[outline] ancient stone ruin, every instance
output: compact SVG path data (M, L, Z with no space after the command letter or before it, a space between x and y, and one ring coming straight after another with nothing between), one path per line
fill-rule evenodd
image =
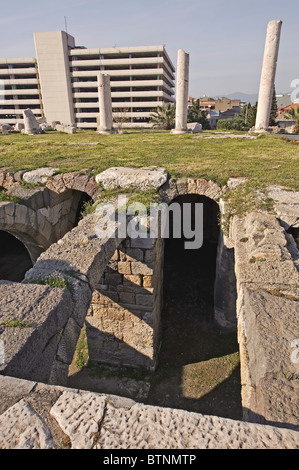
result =
M203 179L168 179L165 169L149 167L144 169L114 168L94 177L86 173L55 174L55 169L13 173L4 168L0 174L0 185L10 194L18 198L18 202L0 202L0 236L7 236L7 256L13 248L13 239L18 241L29 255L29 262L23 264L23 273L16 273L11 265L9 274L2 272L0 341L4 346L0 368L1 394L3 398L0 419L0 440L2 449L13 445L49 448L57 448L57 432L68 435L74 448L121 447L131 445L146 448L154 445L166 448L227 447L298 447L298 391L296 383L298 363L292 360L298 335L296 331L299 293L298 248L290 229L298 228L299 194L275 187L268 188L275 202L276 215L256 212L232 219L228 232L219 229L218 217L225 218L226 204L223 198L228 188L243 183L234 179L224 188ZM204 211L204 253L208 263L215 263L215 272L212 278L214 297L209 315L224 331L235 331L238 338L241 367L241 397L244 421L234 421L221 417L206 416L181 410L158 408L127 399L67 388L68 374L81 330L85 326L90 359L98 363L113 366L142 367L152 373L156 370L160 355L162 336L163 277L168 275L164 264L176 257L171 241L160 238L131 239L118 233L99 239L97 229L103 215L96 211L80 219L79 215L86 201L97 204L104 198L105 190L116 186L134 192L139 187L146 191L156 187L164 203L202 201ZM88 424L88 432L83 431L91 416L89 409L98 421L112 422L114 430L123 429L124 420L140 420L144 424L140 436L125 427L127 435L102 428L99 442L93 439L94 428ZM34 401L46 395L51 416L57 428L48 427L43 419L35 410ZM44 186L27 189L19 184L19 180L41 182ZM86 424L74 431L73 423L81 412ZM183 437L186 419L191 427L190 438ZM61 413L66 408L73 411L65 419ZM14 438L9 430L18 416L18 426L13 425ZM38 435L33 438L29 435L37 425ZM162 421L162 428L157 427L158 415ZM229 437L234 429L238 429L234 438ZM60 282L54 288L52 282Z

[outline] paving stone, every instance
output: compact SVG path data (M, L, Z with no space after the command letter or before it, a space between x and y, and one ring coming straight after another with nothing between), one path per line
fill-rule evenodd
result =
M26 401L22 399L0 416L0 449L51 449L55 448L53 440L50 431L40 417Z
M105 408L105 397L92 393L86 393L82 392L76 393L71 391L63 393L52 408L50 413L57 421L61 428L71 439L73 449L89 449L93 447L98 433L100 430Z

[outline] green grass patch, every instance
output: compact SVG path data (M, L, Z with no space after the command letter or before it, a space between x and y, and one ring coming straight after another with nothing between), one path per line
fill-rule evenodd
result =
M47 285L48 285L53 288L61 288L66 289L64 288L69 288L69 285L67 281L63 276L59 275L54 275L41 279L35 279L30 281L30 284Z
M78 369L80 370L84 368L87 364L89 359L88 348L86 333L86 331L84 327L81 331L77 344L76 349L76 353L75 351L76 357L75 364Z
M233 216L237 216L241 217L251 211L263 211L269 213L274 213L274 202L272 198L268 197L266 188L255 179L247 181L227 191L223 198L226 204L225 214L220 222L225 234L228 234L230 221ZM240 241L247 242L246 238Z
M73 134L63 134L49 131L36 136L29 136L22 134L0 135L0 167L9 167L14 171L25 169L30 170L47 166L58 167L60 173L90 169L94 175L112 166L122 166L139 167L153 165L165 167L172 177L193 177L210 179L221 185L225 184L230 177L245 177L258 181L261 185L278 184L299 190L298 172L299 154L299 146L275 136L262 136L254 140L233 138L221 139L210 139L196 138L193 134L172 135L168 132L150 130L136 131L130 130L124 134L101 135L93 131L80 130ZM98 145L78 145L82 143L98 143Z
M0 202L7 202L20 203L20 199L18 197L8 194L4 191L0 191Z
M1 323L2 326L17 328L23 329L25 328L29 328L33 326L32 323L25 322L20 320L13 320L14 319Z

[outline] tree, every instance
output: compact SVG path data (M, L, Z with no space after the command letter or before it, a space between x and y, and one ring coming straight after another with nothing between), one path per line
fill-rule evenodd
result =
M271 110L270 113L269 126L275 126L276 124L276 117L278 109L277 104L276 93L275 86L274 86L272 98Z
M200 108L200 101L199 99L195 101L194 101L190 109L189 110L187 120L189 123L192 122L197 122L201 124L203 130L209 130L210 128L210 124L208 118L207 120L206 112Z
M173 128L175 121L175 106L170 103L165 104L167 105L159 106L157 107L156 111L152 112L150 118L150 123L152 123L152 127L166 130L170 130Z
M299 106L297 106L289 109L289 111L285 112L284 115L285 118L294 120L295 122L295 126L293 130L294 135L295 134L299 134Z
M255 126L257 110L257 101L255 105L251 105L249 102L250 107L248 107L247 115L245 123L245 126L249 129Z

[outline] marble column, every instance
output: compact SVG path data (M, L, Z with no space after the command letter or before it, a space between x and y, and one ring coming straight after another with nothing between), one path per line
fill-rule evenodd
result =
M182 134L188 132L187 125L187 113L188 99L189 77L189 54L184 51L180 49L177 56L177 68L176 91L176 110L175 129L171 131L174 134Z
M255 130L260 132L267 131L269 124L270 114L273 94L277 62L279 46L282 21L278 20L273 20L268 23L263 62L261 75L259 92L257 113L256 117Z
M98 122L97 132L103 134L110 134L116 132L113 128L112 105L111 95L110 76L107 74L101 74L101 72L98 76L98 81L99 103L99 111L100 111Z

